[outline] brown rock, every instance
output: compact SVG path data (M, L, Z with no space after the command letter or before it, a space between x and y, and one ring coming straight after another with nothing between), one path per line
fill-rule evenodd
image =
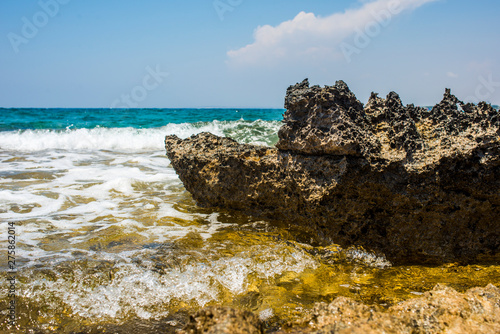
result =
M294 223L314 231L325 242L345 246L356 245L385 254L393 263L435 263L461 261L466 262L476 261L478 256L499 254L500 245L500 133L498 112L486 103L464 105L447 90L442 101L429 111L412 105L404 106L396 93L392 92L384 100L373 93L365 109L342 81L331 87L312 87L305 81L288 89L285 103L287 108L276 148L242 145L229 138L222 138L206 133L182 140L174 136L166 136L165 143L168 157L185 186L199 205L233 209L257 216Z
M405 301L384 311L376 307L370 307L344 297L339 297L329 304L322 303L317 305L310 315L287 330L283 330L278 333L313 333L317 334L336 333L342 334L351 333L361 334L370 333L420 333L424 334L445 333L500 333L500 289L490 285L485 288L473 288L462 294L446 286L438 285L431 291L426 293L421 297Z
M399 316L406 325L412 329L412 333L500 333L500 290L491 284L484 288L473 288L462 294L448 287L437 285L431 292L426 292L422 298L418 298L406 301L391 308L389 312Z
M230 308L218 307L208 307L191 316L188 323L180 333L185 334L258 334L262 333L262 326L258 318L252 312L236 310Z
M282 329L269 333L284 334L312 333L317 334L336 333L340 334L393 333L423 334L452 333L469 333L486 334L500 333L500 290L492 285L482 288L473 288L464 293L460 293L453 289L442 285L437 285L433 290L425 293L420 297L408 300L384 310L376 306L369 306L345 297L339 297L329 304L319 302L310 313L302 319L294 323L290 323ZM181 332L190 334L213 333L263 333L263 325L255 315L250 312L218 307L209 307L192 316L189 322Z
M279 141L276 146L279 150L295 151L303 154L318 155L328 154L333 155L360 155L367 145L376 145L362 128L367 122L363 109L363 105L356 98L344 82L338 81L335 86L322 88L318 86L309 87L307 79L300 84L289 88L285 100L285 106L288 110L284 116L283 125L279 131Z

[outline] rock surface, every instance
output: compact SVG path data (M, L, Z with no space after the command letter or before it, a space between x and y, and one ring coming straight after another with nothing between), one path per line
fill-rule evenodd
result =
M453 261L476 261L478 256L499 254L500 244L500 166L499 113L484 101L478 105L464 104L447 90L442 101L430 110L409 105L404 107L397 93L391 92L385 100L373 93L364 108L342 80L328 87L310 86L307 80L287 89L285 103L286 111L276 148L239 144L231 139L204 133L182 140L174 136L166 136L165 143L168 157L185 186L199 205L237 210L260 217L285 221L309 228L325 241L345 246L356 245L384 253L393 263L437 263Z
M208 307L191 316L189 321L180 333L183 334L257 334L263 333L261 324L258 317L251 312L222 307Z
M276 331L268 330L267 333L284 334L312 333L317 334L337 333L341 334L392 333L396 334L405 333L411 334L420 333L475 333L479 334L494 333L500 333L500 289L490 284L484 288L472 288L464 293L460 293L453 289L439 284L432 290L425 293L420 297L405 301L384 310L376 306L368 306L346 297L339 297L329 304L323 303L317 303L313 310L301 320L291 323ZM264 325L257 316L250 312L221 307L209 307L190 317L188 323L180 333L187 334L216 333L264 333Z
M462 294L449 287L438 285L431 291L427 292L421 297L405 301L391 307L386 311L365 305L345 297L338 297L331 304L318 303L311 314L302 321L303 325L294 324L290 330L284 330L279 333L314 333L318 334L335 333L409 333L500 333L500 290L491 284L484 288L473 288Z

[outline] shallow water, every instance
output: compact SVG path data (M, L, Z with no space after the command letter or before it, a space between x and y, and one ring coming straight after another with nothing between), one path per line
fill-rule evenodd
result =
M16 327L10 327L7 322L9 297L7 289L0 289L0 330L4 333L33 331L66 333L77 332L91 333L120 331L127 332L160 333L179 326L186 314L208 305L226 305L251 310L267 321L269 328L301 317L318 301L328 302L339 296L348 296L369 304L388 306L430 290L436 283L445 283L461 291L473 286L500 285L500 268L499 263L464 266L453 264L436 267L410 266L393 266L383 257L358 248L344 249L334 245L324 246L311 234L286 222L267 222L228 211L198 208L171 167L163 149L163 137L169 133L185 137L203 130L230 136L240 141L271 145L277 140L278 121L212 121L203 123L168 124L159 128L140 129L128 127L116 128L38 129L0 132L0 212L1 228L0 251L8 251L8 227L15 227L17 317ZM6 256L3 256L0 276L5 285L9 276Z

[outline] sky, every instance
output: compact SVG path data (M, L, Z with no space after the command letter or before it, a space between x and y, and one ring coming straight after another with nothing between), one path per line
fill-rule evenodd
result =
M457 97L466 102L488 101L500 105L500 2L496 0L172 0L127 1L123 0L1 0L0 5L0 107L121 108L282 108L287 87L308 78L311 84L332 85L338 80L344 80L362 103L366 103L372 91L384 96L393 90L400 95L404 104L433 105L441 100L445 88L450 88Z

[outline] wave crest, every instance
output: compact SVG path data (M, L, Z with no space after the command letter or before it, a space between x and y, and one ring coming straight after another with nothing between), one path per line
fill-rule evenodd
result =
M264 121L260 120L252 121L216 121L206 122L171 124L157 128L139 129L130 127L124 128L109 128L97 127L90 129L83 128L77 129L53 130L24 130L0 132L0 148L3 150L29 152L48 150L99 150L122 151L155 151L164 149L164 136L169 135L176 135L183 139L192 135L203 132L210 132L220 136L230 137L242 143L248 143L272 146L278 141L277 133L281 123L277 121Z

